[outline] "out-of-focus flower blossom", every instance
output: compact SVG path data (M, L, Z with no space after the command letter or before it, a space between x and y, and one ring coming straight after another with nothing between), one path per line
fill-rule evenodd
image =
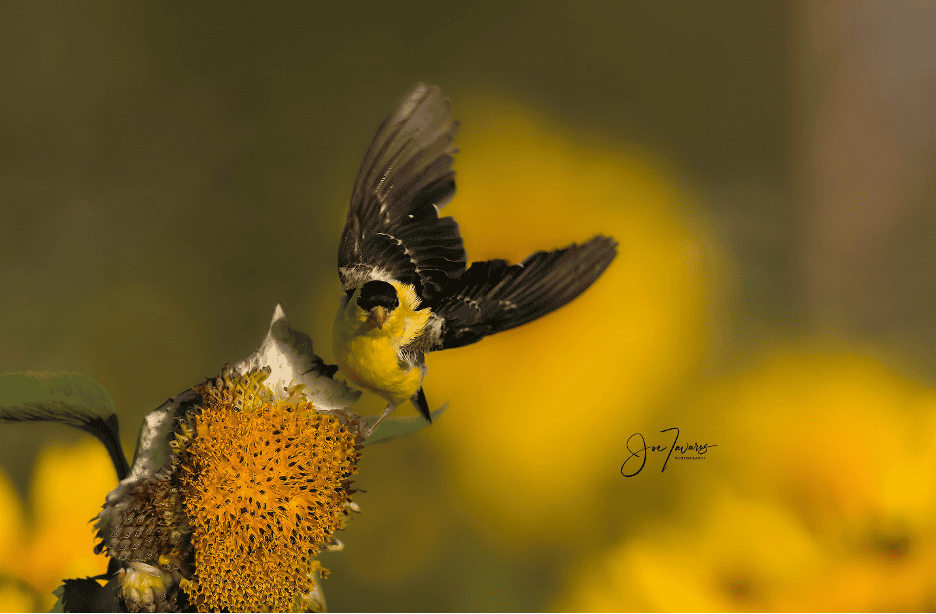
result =
M28 514L24 512L22 502L7 478L0 473L0 526L5 527L0 534L0 573L3 577L0 587L0 611L49 610L55 602L54 590L61 585L63 578L92 576L105 572L107 565L106 556L94 554L91 526L88 522L100 509L100 495L114 486L114 469L108 454L97 441L88 440L73 446L49 446L42 449L37 459L30 488Z
M620 238L620 255L599 281L570 305L520 329L505 332L446 356L427 356L431 364L426 394L441 390L466 410L453 413L445 435L460 499L469 503L477 521L530 543L575 543L587 538L591 521L598 521L594 501L603 481L620 463L621 446L636 423L698 367L708 347L710 299L717 256L704 239L706 233L688 216L690 191L681 185L676 171L641 149L585 137L538 113L501 99L487 97L467 102L458 163L459 197L448 206L459 221L470 259L506 258L516 263L537 249L567 245L573 239L603 233Z
M768 502L743 499L725 490L711 494L715 498L699 509L699 516L685 525L668 525L644 533L613 550L595 564L583 570L572 593L558 607L578 611L768 611L796 609L796 599L811 582L822 562L822 552L809 534L789 511Z
M688 489L683 495L692 499L693 518L660 522L656 530L640 530L576 577L571 592L558 606L572 610L857 611L932 610L936 602L936 581L932 573L936 556L936 393L874 360L851 352L812 352L775 357L756 368L714 386L692 412L697 421L709 420L709 431L718 432L724 487Z

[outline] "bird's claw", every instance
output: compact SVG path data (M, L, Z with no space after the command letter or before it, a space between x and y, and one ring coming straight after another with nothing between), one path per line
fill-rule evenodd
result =
M392 414L396 406L388 403L379 418L369 427L365 433L365 440L370 437L370 436L382 421L390 415Z

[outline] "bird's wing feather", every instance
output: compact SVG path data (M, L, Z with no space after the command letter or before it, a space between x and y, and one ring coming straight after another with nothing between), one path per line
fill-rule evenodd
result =
M384 122L378 131L364 160L353 191L350 208L339 248L339 268L343 289L348 290L375 276L374 272L414 285L423 299L436 296L449 280L456 278L465 270L466 256L457 225L451 217L439 218L439 209L454 195L453 142L459 124L452 119L450 101L443 97L438 87L420 84Z
M608 266L616 253L616 242L611 238L599 236L582 245L574 244L564 249L536 252L519 264L509 265L504 259L473 263L454 285L458 290L429 304L435 321L427 325L425 336L414 341L414 349L429 351L464 346L475 342L488 335L522 325L563 306L578 296L594 282Z

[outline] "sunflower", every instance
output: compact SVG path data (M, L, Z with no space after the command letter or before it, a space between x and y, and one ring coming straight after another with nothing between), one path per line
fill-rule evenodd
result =
M316 557L323 551L343 548L334 533L343 528L350 514L361 511L354 501L353 478L363 446L409 434L429 423L421 417L388 419L376 424L376 417L361 417L348 409L360 395L331 377L335 371L314 354L310 337L291 328L281 307L277 306L270 328L260 348L245 360L224 367L221 374L183 392L148 414L141 429L133 463L128 465L118 444L116 412L108 394L91 380L76 375L14 374L0 376L0 418L10 421L63 421L95 435L105 444L120 479L94 520L97 541L92 550L107 557L107 572L94 576L66 581L56 592L59 610L186 611L324 611L325 602L319 581L328 574Z

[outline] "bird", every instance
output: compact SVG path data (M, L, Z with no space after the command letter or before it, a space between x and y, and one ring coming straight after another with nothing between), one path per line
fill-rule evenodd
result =
M450 100L435 86L420 83L381 124L366 154L356 180L338 251L338 271L343 295L334 324L333 339L338 368L350 383L384 398L388 402L374 426L409 399L429 423L433 420L422 385L426 375L425 353L470 345L485 337L533 321L571 302L597 280L616 256L617 241L601 234L583 243L549 251L537 251L516 265L500 259L470 263L455 219L440 216L440 210L454 195L454 140L460 123L453 119Z

